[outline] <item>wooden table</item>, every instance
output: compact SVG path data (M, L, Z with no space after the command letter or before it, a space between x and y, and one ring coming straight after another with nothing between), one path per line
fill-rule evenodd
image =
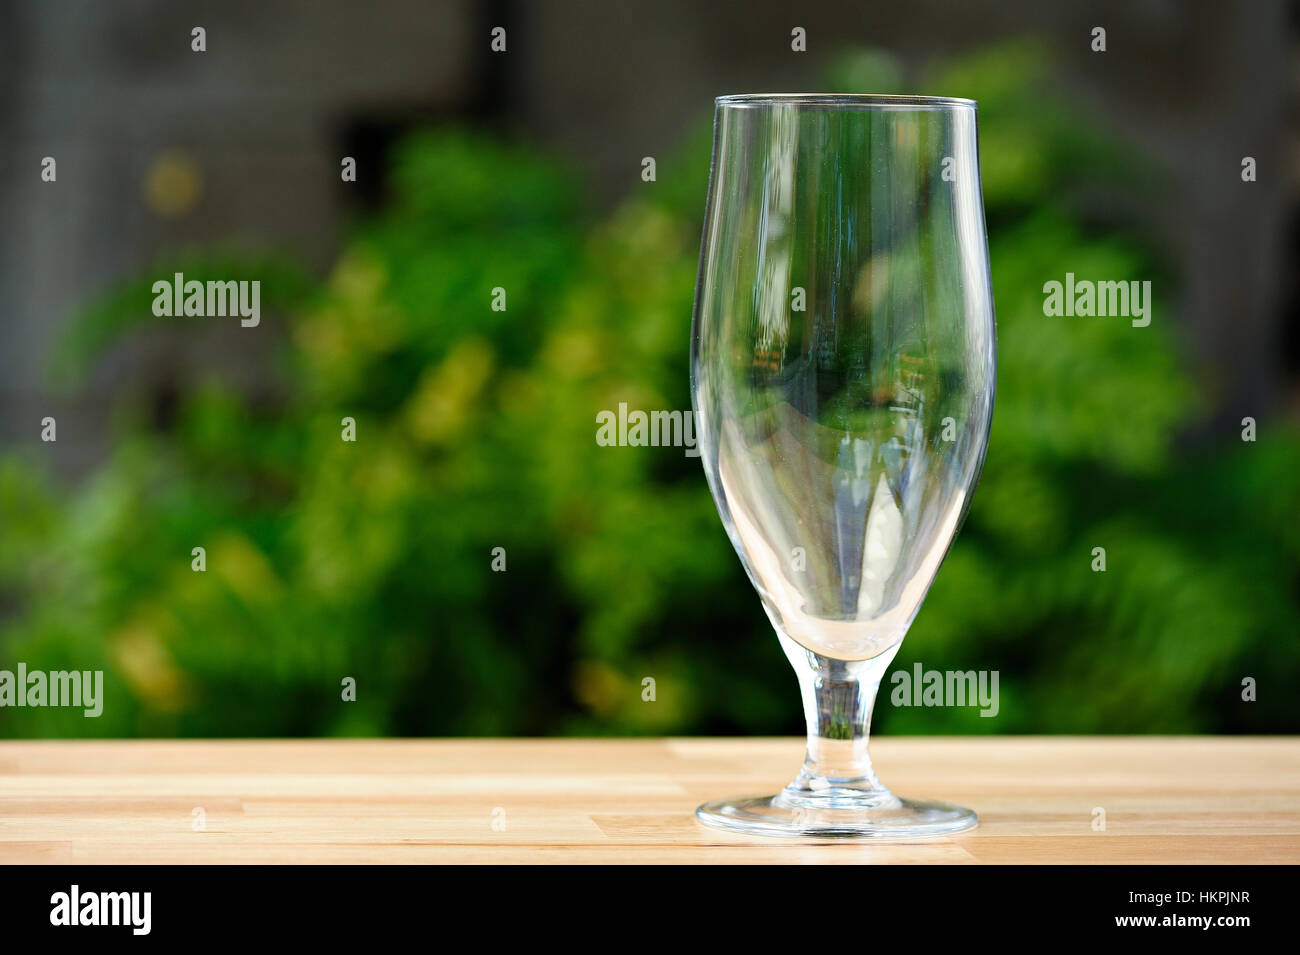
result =
M873 746L878 773L900 793L958 801L981 814L979 829L953 837L902 843L806 842L741 837L704 828L691 817L694 806L710 797L775 791L792 775L801 757L801 742L793 739L350 741L0 742L0 863L268 862L933 863L1300 863L1300 741L1293 738L980 738L881 738ZM1094 830L1098 809L1105 810L1105 831Z

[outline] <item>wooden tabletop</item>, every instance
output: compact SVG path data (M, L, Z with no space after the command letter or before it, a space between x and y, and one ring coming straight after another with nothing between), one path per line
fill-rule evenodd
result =
M775 792L795 772L803 751L795 739L0 742L0 863L482 862L795 863L1300 863L1300 740L1292 738L979 738L882 738L872 744L878 774L901 795L947 799L976 809L980 828L954 837L898 843L813 842L743 837L704 828L691 815L696 805L712 797Z

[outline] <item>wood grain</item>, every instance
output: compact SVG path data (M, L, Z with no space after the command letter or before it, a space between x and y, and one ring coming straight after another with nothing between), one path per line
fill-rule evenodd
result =
M734 740L154 741L0 743L0 863L851 863L1300 863L1300 740L1289 738L1040 738L882 738L872 745L878 772L896 791L910 796L948 799L978 810L980 828L954 837L901 843L809 842L750 838L709 830L693 821L693 808L710 797L774 792L793 774L802 756L801 741L788 739ZM1096 808L1105 809L1106 831L1093 831ZM194 809L203 811L203 828L196 831Z

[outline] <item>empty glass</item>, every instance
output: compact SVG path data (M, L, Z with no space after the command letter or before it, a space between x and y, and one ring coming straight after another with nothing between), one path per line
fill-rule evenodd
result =
M799 678L808 726L808 750L803 770L780 794L709 802L696 813L706 824L753 833L902 837L958 831L975 825L975 813L962 807L897 798L874 775L866 746L877 687L931 585L968 506L988 441L995 382L995 331L978 162L975 102L961 99L897 96L785 94L728 96L717 99L713 160L695 305L691 375L702 462L723 523Z

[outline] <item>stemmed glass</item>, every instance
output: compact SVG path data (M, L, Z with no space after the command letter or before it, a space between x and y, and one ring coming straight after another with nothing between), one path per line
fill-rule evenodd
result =
M808 729L807 756L801 773L777 795L719 800L699 807L697 817L708 825L757 834L901 837L955 832L976 825L974 812L949 804L898 798L876 778L867 752L870 717L879 684L928 590L963 518L982 465L992 416L995 378L995 330L977 151L976 104L970 100L912 96L778 94L726 96L717 99L713 159L696 296L691 361L692 391L703 464L720 516L799 679Z

